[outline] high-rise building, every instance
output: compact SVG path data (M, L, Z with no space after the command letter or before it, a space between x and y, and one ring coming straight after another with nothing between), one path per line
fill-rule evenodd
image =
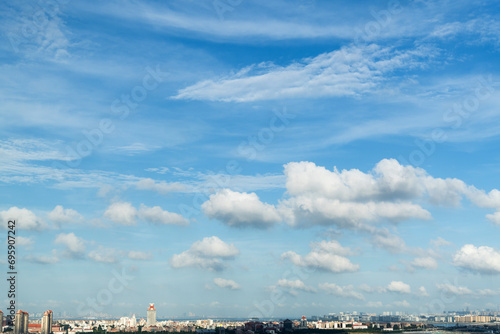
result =
M28 333L29 316L28 313L21 310L18 310L16 313L14 323L14 334L23 334Z
M28 327L29 329L29 316L28 312L23 312L23 333L27 333L29 332Z
M146 326L152 326L156 325L156 311L154 307L154 303L150 303L147 312L147 321Z
M3 313L0 309L0 332L4 331L3 330Z
M130 327L134 327L133 328L137 327L137 321L134 313L130 321Z
M53 312L50 310L46 311L45 311L42 318L41 327L41 334L49 334L52 332Z
M300 322L300 326L304 328L307 328L307 318L304 316L303 315Z

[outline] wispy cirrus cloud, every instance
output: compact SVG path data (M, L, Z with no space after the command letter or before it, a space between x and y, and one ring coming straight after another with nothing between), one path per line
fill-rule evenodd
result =
M250 66L231 76L214 80L205 80L179 91L174 99L187 99L232 102L244 102L290 98L308 98L357 96L378 91L384 91L383 86L387 85L393 71L410 68L425 66L426 60L433 57L438 52L430 47L419 47L408 50L397 50L372 44L373 45L352 46L326 53L294 63L284 67L265 63Z

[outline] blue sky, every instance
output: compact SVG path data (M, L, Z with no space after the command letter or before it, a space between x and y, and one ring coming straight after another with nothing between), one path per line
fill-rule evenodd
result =
M49 309L77 316L103 314L144 316L149 302L155 302L159 317L207 316L276 317L321 314L343 311L427 313L469 308L498 309L500 263L500 210L498 136L500 132L498 55L500 44L499 5L493 1L380 1L336 2L312 0L278 1L126 1L88 2L45 0L39 2L3 1L1 57L0 217L4 224L11 218L18 220L18 304L30 313Z

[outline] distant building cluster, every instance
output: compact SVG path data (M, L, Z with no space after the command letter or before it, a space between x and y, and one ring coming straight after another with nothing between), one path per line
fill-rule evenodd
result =
M158 321L155 306L152 302L147 309L146 319L137 319L135 314L131 317L122 317L118 320L60 320L54 325L53 313L50 309L43 313L40 320L36 319L29 323L29 314L21 309L16 312L13 324L7 323L4 319L3 311L0 311L0 319L2 326L2 332L12 331L12 334L65 334L94 333L101 330L109 333L138 332L190 332L198 334L226 334L226 330L236 334L271 334L291 332L297 330L370 330L385 332L399 330L424 330L440 323L456 323L456 327L460 326L473 327L484 323L484 328L492 325L499 329L494 333L500 333L500 312L494 311L469 311L445 312L441 314L430 314L410 315L399 312L385 312L381 314L350 312L331 313L323 316L313 316L309 319L305 316L295 320L288 319L279 321L260 321L256 318L249 321L216 321L209 319L174 321L170 320Z
M480 323L495 322L500 321L500 317L494 316L471 315L466 315L464 316L456 316L454 317L454 321L458 323Z

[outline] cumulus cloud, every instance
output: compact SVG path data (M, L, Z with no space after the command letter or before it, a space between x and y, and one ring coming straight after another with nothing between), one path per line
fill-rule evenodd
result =
M419 257L414 259L410 264L414 267L425 269L437 269L438 265L437 260L432 257L428 256L430 257Z
M59 262L59 259L54 250L50 256L48 255L31 254L24 257L26 261L37 264L43 264L43 265L56 263Z
M189 221L181 215L176 213L169 212L165 210L158 206L148 207L143 204L141 204L138 214L140 218L152 223L169 225L167 224L182 225L189 225Z
M28 237L16 236L16 246L30 247L31 246L35 243L32 239ZM7 244L7 239L6 242Z
M370 242L376 247L384 249L392 253L400 253L407 250L406 244L404 240L400 237L383 230L381 230L371 237Z
M380 301L375 301L377 302L372 301L370 302L368 302L364 305L367 307L379 308L383 306L383 303Z
M401 301L396 301L392 303L394 306L399 307L403 307L405 308L410 307L410 303L405 300Z
M27 230L40 230L44 229L48 226L42 219L38 217L31 211L25 208L12 207L5 211L0 211L0 220L6 222L9 220L15 220L16 224L16 229ZM1 224L4 229L7 227L7 224Z
M393 281L391 282L390 282L386 289L389 291L399 293L411 293L411 286L401 281Z
M434 239L430 241L431 246L436 247L434 248L439 248L439 247L452 245L452 243L440 237L436 238L438 239Z
M370 286L369 285L365 283L358 286L359 290L369 293L375 293L373 292L379 293L383 293L387 291L388 290L384 287L382 287L374 286L376 287Z
M457 251L453 259L453 264L458 267L478 273L485 274L496 274L500 273L500 252L495 248L484 246L477 247L471 244L467 244Z
M278 280L277 286L282 288L289 289L289 290L292 294L296 294L296 291L299 290L309 292L316 292L316 289L312 287L308 286L302 281L298 279L296 280L295 280L282 279Z
M48 218L52 221L57 224L64 224L73 223L82 220L83 218L76 210L70 209L64 209L62 205L58 205L48 214Z
M320 242L312 242L310 247L319 251L336 254L342 256L354 255L354 252L348 247L343 247L338 240L332 240L328 241L324 240Z
M148 260L152 258L152 255L149 253L144 252L140 251L129 251L127 255L127 256L129 259L138 260Z
M455 295L468 295L473 293L473 291L466 287L462 286L460 286L448 283L443 283L441 284L435 284L438 289L438 290L448 294Z
M423 169L410 166L403 166L393 159L382 159L370 172L365 173L355 169L338 171L335 167L332 172L311 162L293 162L285 165L285 174L287 178L286 187L291 199L283 201L283 210L287 215L287 222L292 225L330 225L334 224L343 227L359 229L362 223L382 221L399 222L410 219L431 219L431 214L415 202L425 200L436 205L459 205L464 193L469 189L462 181L455 179L443 179L430 177Z
M401 238L391 235L379 225L386 223L399 223L410 219L427 220L432 218L431 213L422 205L447 206L459 206L465 197L477 206L500 209L500 191L495 189L487 193L454 178L437 178L430 176L423 168L401 165L396 159L383 159L376 164L372 170L365 172L355 169L338 171L336 167L331 171L310 161L290 162L284 166L287 195L275 206L261 201L256 193L242 193L223 188L201 206L208 217L219 220L230 226L248 226L264 228L283 221L293 227L329 226L364 231L375 235L371 241L374 245L395 253L406 251L406 246ZM491 221L496 222L498 217L497 213L487 216Z
M156 181L150 178L146 178L148 179L143 179L137 182L136 185L137 189L142 190L149 190L157 192L161 194L165 194L173 192L186 192L188 189L186 185L177 182L169 183L162 181Z
M364 297L360 292L356 291L352 285L342 286L337 285L334 283L321 283L320 285L319 283L319 288L325 291L330 294L341 297L353 298L361 300L364 300Z
M284 260L289 260L297 266L306 267L314 269L318 269L336 273L345 272L356 272L359 268L359 264L353 264L345 255L351 254L351 250L349 248L343 247L337 241L323 241L319 243L311 243L311 252L306 255L302 256L292 251L289 251L282 254L281 258Z
M65 255L69 257L81 257L85 251L86 247L85 242L82 238L78 237L73 233L60 233L55 237L54 243L65 246Z
M210 237L206 237L200 241L193 243L189 249L179 254L174 254L170 261L171 266L174 268L193 267L210 270L219 271L226 267L225 261L233 258L239 254L239 250L232 244L228 244L215 236Z
M136 220L138 212L136 208L131 205L133 204L126 202L115 202L110 205L105 212L104 216L114 222L119 224L128 226L136 224Z
M430 213L418 204L411 201L430 193L434 196L439 190L452 181L446 182L438 190L427 186L433 178L429 178L424 170L410 166L403 166L393 159L384 159L378 163L371 172L365 173L355 169L339 171L335 168L332 172L311 162L292 162L285 165L285 174L287 178L286 187L291 198L283 201L280 210L289 224L295 226L326 225L336 225L341 227L357 229L363 228L370 230L365 224L381 221L399 222L413 218L420 219L431 219Z
M220 278L214 278L214 281L213 279L214 284L218 286L218 287L225 288L232 290L236 290L241 288L240 285L233 280L231 280Z
M493 214L490 214L486 215L486 218L491 222L496 225L500 225L500 211L498 211Z
M469 186L467 194L468 198L476 205L480 207L489 208L500 208L500 190L494 189L487 193L483 190L478 189L472 186Z
M122 256L119 251L115 250L117 249L100 247L96 250L93 250L89 252L88 257L92 260L96 262L107 263L114 263L118 262L118 259Z
M417 294L424 297L430 296L429 295L425 287L423 286L422 286L418 289L418 293Z
M176 225L188 225L189 221L181 215L164 210L160 206L149 207L141 203L139 210L136 209L131 203L125 202L115 202L110 205L105 212L104 216L112 221L126 226L135 225L137 218L139 218L150 223L167 225L171 224Z
M202 208L204 212L209 218L216 219L230 226L240 227L244 227L248 226L260 228L266 228L280 222L282 219L276 208L272 205L261 202L258 196L254 193L244 193L237 192L227 189L223 189L210 196L209 200L202 204Z

